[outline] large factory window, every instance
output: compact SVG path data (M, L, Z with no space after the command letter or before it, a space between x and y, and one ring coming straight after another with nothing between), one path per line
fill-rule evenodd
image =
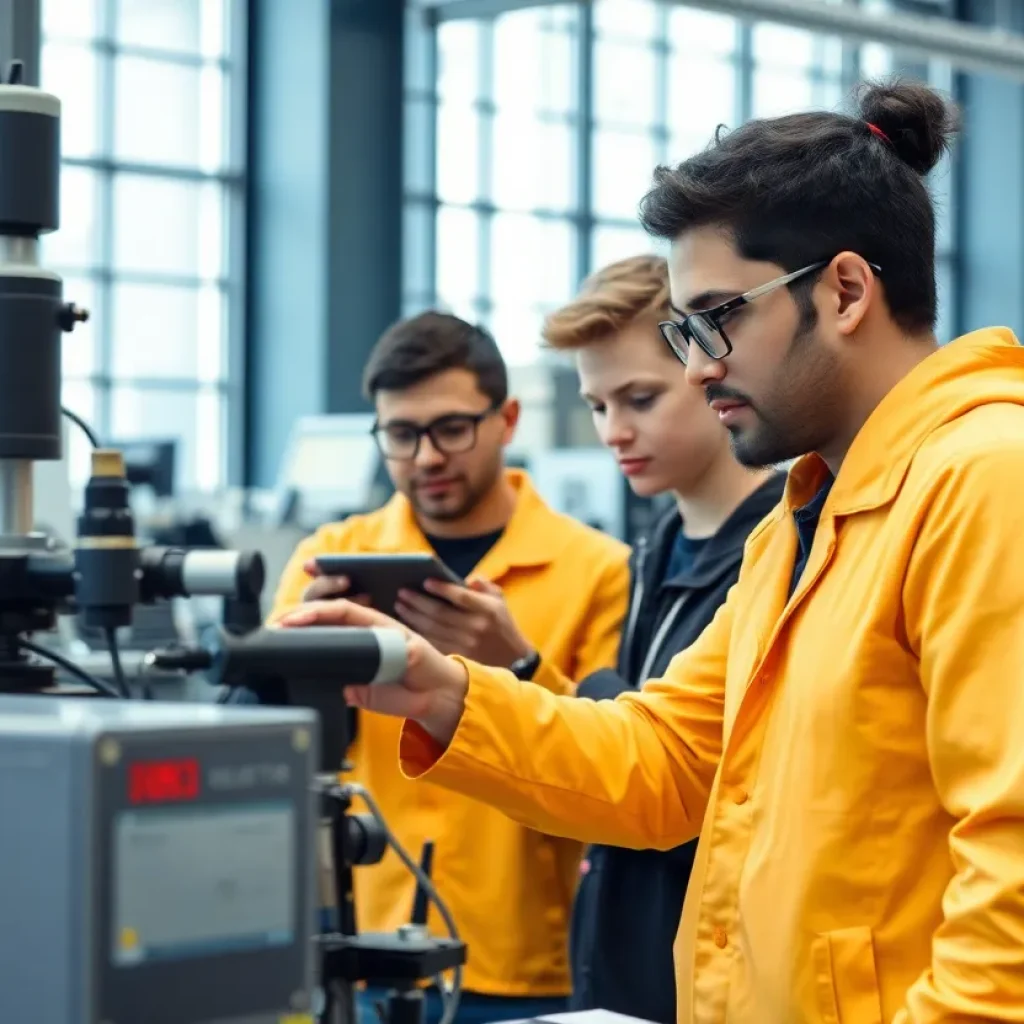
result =
M178 438L180 487L211 490L225 483L229 458L228 425L237 405L238 374L233 375L240 267L236 243L242 206L238 104L243 86L237 40L241 4L234 0L43 0L42 85L63 100L62 227L44 241L44 262L64 276L66 296L91 310L90 322L64 339L64 402L94 423L103 436L119 439ZM72 473L80 480L87 464L80 439L72 439Z
M509 12L489 21L457 21L440 25L437 40L436 198L435 295L440 306L490 327L510 364L530 363L537 358L541 317L570 294L578 279L577 254L578 186L577 5L566 4ZM410 199L414 209L423 201L414 195Z
M903 70L950 91L948 68L909 65L883 46L851 44L813 32L652 0L597 0L516 9L489 19L443 21L436 30L436 121L432 83L421 82L409 93L410 133L422 158L407 177L408 312L433 302L491 325L511 364L539 359L538 333L543 312L570 297L583 274L612 260L644 251L665 251L639 228L636 211L657 163L676 163L707 145L720 124L731 130L751 117L772 116L809 108L843 109L856 80ZM947 160L931 177L939 208L940 338L950 338L954 329L955 257L952 168ZM890 0L862 0L873 11L887 10Z

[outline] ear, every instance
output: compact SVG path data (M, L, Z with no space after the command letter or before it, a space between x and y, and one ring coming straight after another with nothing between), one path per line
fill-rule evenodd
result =
M834 259L828 272L835 290L835 325L841 335L851 336L862 323L875 296L877 285L875 275L870 266L860 255L845 250Z
M514 398L508 398L501 408L500 415L504 422L502 445L507 446L513 440L521 413L521 406L518 400Z

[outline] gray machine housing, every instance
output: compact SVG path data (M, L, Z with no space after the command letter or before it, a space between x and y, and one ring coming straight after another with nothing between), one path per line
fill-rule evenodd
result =
M41 1024L273 1024L308 1012L315 983L313 956L318 719L313 711L295 708L251 708L38 697L0 697L0 1021L37 1021ZM172 765L187 766L184 779L165 769Z

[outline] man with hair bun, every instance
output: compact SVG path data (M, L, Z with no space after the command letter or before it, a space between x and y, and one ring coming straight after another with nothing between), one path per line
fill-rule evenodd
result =
M607 702L561 697L410 638L410 665L401 685L349 689L351 702L405 718L399 753L404 773L491 803L529 826L591 842L664 850L701 835L675 951L679 1024L957 1024L1024 1021L1024 505L1024 351L1006 328L981 329L940 348L936 339L935 216L924 178L950 144L955 112L920 83L890 83L864 89L856 116L817 112L749 122L674 169L659 168L640 215L650 233L670 240L671 314L660 331L730 433L738 460L759 467L795 458L782 501L750 535L737 584L705 633L641 690ZM313 608L288 624L385 625L385 620L351 603Z

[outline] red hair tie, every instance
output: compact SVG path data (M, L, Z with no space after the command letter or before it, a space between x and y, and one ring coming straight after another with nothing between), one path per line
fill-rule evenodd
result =
M868 129L876 136L887 144L891 145L891 140L878 126L870 122L866 122Z

